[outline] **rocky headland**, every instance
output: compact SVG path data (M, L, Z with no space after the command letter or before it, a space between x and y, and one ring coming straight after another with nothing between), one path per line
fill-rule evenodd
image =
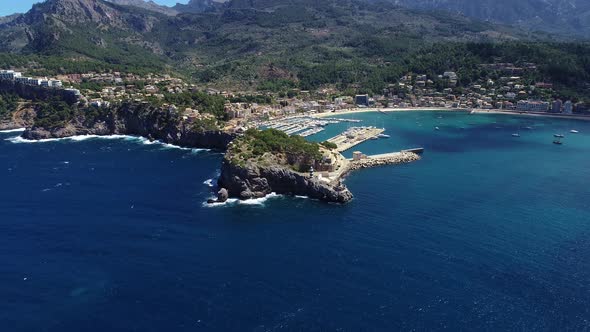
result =
M148 106L144 104L133 104L129 103L96 113L85 113L81 111L62 124L48 127L36 125L26 130L21 136L26 139L35 140L54 138L61 138L82 135L123 135L140 136L183 147L194 148L204 148L225 150L227 146L236 136L217 127L209 125L205 127L202 121L183 120L177 111Z
M312 177L308 174L297 172L284 165L263 165L253 162L242 165L235 164L228 158L223 159L221 171L221 175L218 181L218 185L227 190L230 197L236 197L242 199L250 199L263 197L273 192L278 194L306 196L310 198L329 202L342 203L346 203L352 200L353 196L351 192L339 180L335 183L325 182L316 177Z

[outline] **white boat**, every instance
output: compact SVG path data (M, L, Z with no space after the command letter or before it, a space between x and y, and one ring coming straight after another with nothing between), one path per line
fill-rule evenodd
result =
M440 130L440 128L439 127L435 127L435 130Z
M513 137L520 137L520 134L516 133L512 134Z
M579 131L575 130L570 130L570 133L579 133Z
M554 137L557 138L564 138L564 135L560 134L554 134Z
M379 134L378 137L381 138L390 138L390 135L384 134Z

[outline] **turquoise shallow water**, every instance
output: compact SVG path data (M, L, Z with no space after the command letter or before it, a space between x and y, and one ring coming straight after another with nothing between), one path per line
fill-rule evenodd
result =
M356 196L352 203L342 207L299 198L276 197L252 204L233 204L211 208L202 204L212 193L205 181L215 177L222 155L212 152L181 150L129 139L93 139L76 142L14 143L3 139L15 134L0 134L0 212L0 241L4 250L0 251L0 325L11 331L263 331L522 330L546 331L590 329L590 189L590 126L589 122L501 115L472 115L453 113L417 112L387 114L356 114L349 117L363 120L363 125L385 126L392 138L364 143L355 148L369 154L420 146L427 148L422 160L414 164L370 169L354 173L345 181ZM323 140L346 128L347 124L334 125L312 139ZM552 144L554 132L566 134L562 147Z

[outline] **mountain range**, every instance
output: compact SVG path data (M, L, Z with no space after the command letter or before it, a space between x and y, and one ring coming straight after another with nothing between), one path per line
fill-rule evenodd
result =
M246 88L262 84L293 86L312 88L325 83L336 82L344 86L370 86L375 90L410 69L433 73L450 69L470 68L469 76L477 75L477 62L497 60L513 61L520 60L515 43L548 42L560 37L466 16L458 9L467 7L444 7L460 1L350 0L192 0L188 4L168 7L141 0L48 0L33 6L29 12L0 19L0 65L13 66L32 63L46 72L77 72L93 69L114 68L128 70L170 70L204 83ZM570 50L558 45L537 49L527 46L523 49L532 54L530 61L568 60ZM583 66L575 56L566 66L573 72ZM2 53L21 55L2 57ZM481 43L493 46L482 48ZM496 2L479 0L491 4Z
M431 11L435 10L456 13L475 19L510 25L533 31L542 31L564 35L568 34L586 38L590 36L590 1L584 0L520 0L516 1L510 0L377 0L381 1L387 1L397 6L407 8ZM152 1L138 0L108 0L111 2L122 5L133 6L155 11L169 15L175 15L186 12L195 13L218 9L230 0L191 0L186 4L178 4L173 7L159 5ZM280 1L266 1L264 7L271 7L273 3L280 3ZM247 1L248 5L255 7L257 1ZM374 0L364 0L368 2L377 2Z
M441 10L460 13L469 17L494 22L513 25L532 30L539 30L553 33L574 34L586 38L590 36L590 1L586 0L460 0L391 0L394 4L409 8L432 10Z

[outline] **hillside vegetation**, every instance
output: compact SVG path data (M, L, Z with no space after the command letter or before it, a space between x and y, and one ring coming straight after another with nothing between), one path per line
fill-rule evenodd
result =
M310 142L299 136L290 136L282 132L275 129L260 130L252 129L248 129L243 137L239 138L232 144L228 155L233 164L242 165L248 162L257 162L271 164L287 165L298 171L307 172L314 163L322 158L322 154L318 143Z
M409 72L438 75L447 70L459 71L462 85L471 82L481 74L478 64L496 62L533 62L540 66L535 78L554 82L563 94L584 95L590 75L589 61L590 45L583 43L563 43L552 40L552 36L528 32L443 12L426 12L400 8L390 2L354 0L233 0L223 4L217 3L209 10L173 15L96 0L49 0L36 6L29 12L0 24L0 37L7 41L0 46L0 67L32 67L32 73L42 75L111 70L142 73L151 72L172 72L202 84L233 90L267 91L287 93L293 89L309 90L328 85L346 93L377 92Z

